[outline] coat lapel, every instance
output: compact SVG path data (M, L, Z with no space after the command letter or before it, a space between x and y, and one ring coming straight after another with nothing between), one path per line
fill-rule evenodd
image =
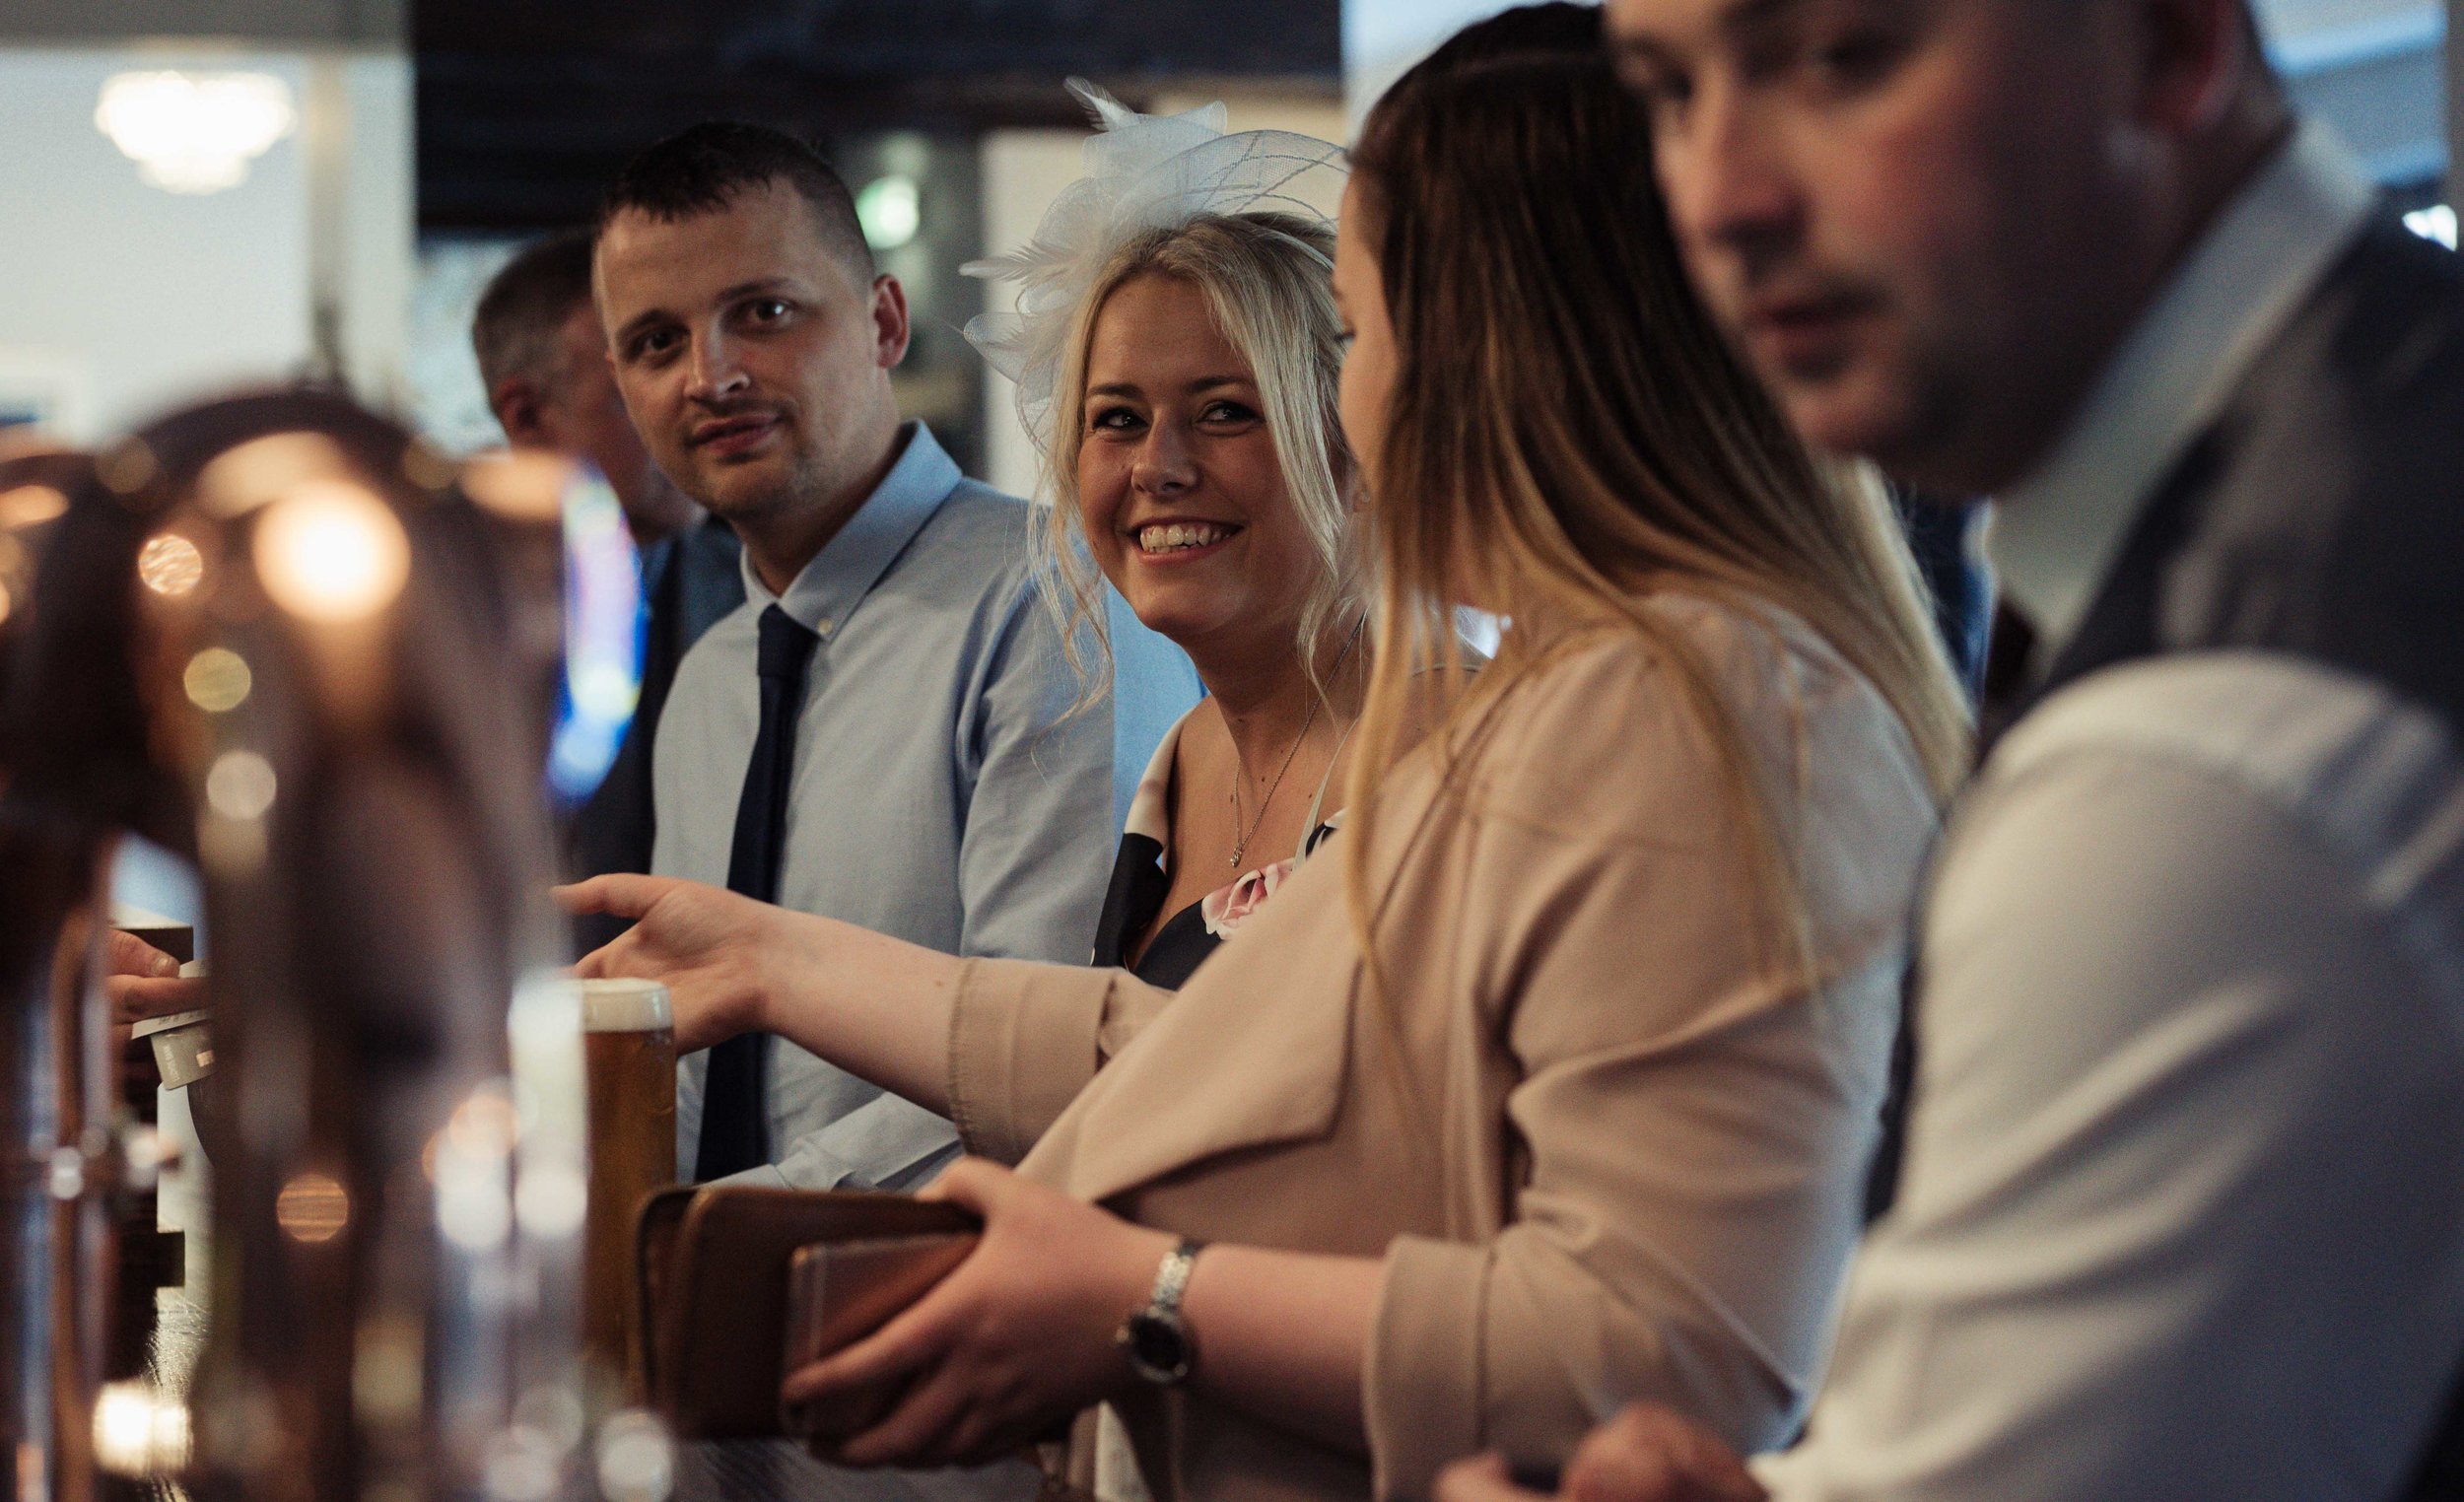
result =
M1255 917L1235 930L1156 1019L1111 1061L1029 1154L1021 1169L1084 1199L1100 1201L1225 1153L1323 1137L1331 1131L1345 1093L1360 971L1340 888L1341 862L1327 859L1298 871Z

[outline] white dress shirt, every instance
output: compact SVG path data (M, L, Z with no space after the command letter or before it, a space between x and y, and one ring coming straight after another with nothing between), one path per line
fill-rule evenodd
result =
M1955 812L1935 871L1923 933L1920 1059L1899 1199L1855 1261L1833 1368L1799 1447L1755 1466L1778 1502L2378 1502L2402 1488L2464 1351L2464 765L2443 721L2368 681L2281 653L2209 651L2164 655L2092 674L2053 697L2002 741ZM2006 506L1995 547L2007 582L2059 639L2076 625L2095 582L2158 481L2360 227L2368 198L2334 144L2307 127L2231 205L2120 353L2067 440ZM2090 565L2046 544L2067 523L2088 534Z
M780 596L745 563L746 604L707 632L681 664L654 745L655 873L724 884L743 779L758 728L758 618L773 603L818 634L797 727L778 893L781 906L835 918L948 953L1082 963L1092 940L1112 862L1115 801L1113 695L1073 714L1080 685L1030 577L1027 504L967 480L923 425L909 424L900 457L879 488ZM738 1178L801 1188L912 1188L956 1154L951 1124L779 1039L771 1040L767 1088L774 1166ZM1115 681L1147 721L1169 718L1196 699L1193 676L1141 684L1123 668ZM679 1064L678 1162L696 1160L707 1054Z

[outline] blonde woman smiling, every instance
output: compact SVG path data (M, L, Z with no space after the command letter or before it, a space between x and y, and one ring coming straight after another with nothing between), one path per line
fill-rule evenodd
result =
M1155 986L1177 989L1329 829L1342 749L1357 714L1366 655L1354 649L1363 614L1345 579L1349 463L1335 427L1337 325L1330 285L1333 231L1288 214L1209 215L1134 237L1117 251L1087 298L1051 424L1055 544L1048 552L1071 610L1100 621L1078 547L1145 624L1190 653L1208 694L1164 739L1136 792L1096 938L1095 964L1126 967Z
M1748 1448L1786 1436L1817 1372L1883 1085L1900 960L1898 922L1941 797L1963 762L1961 712L1884 505L1827 483L1692 301L1671 244L1636 110L1606 68L1593 9L1546 5L1478 24L1410 74L1373 110L1355 159L1335 277L1353 334L1340 410L1360 465L1381 597L1344 830L1174 996L1114 971L937 957L696 889L609 878L597 900L645 917L636 961L670 980L691 1043L761 1025L954 1116L972 1153L932 1190L986 1216L976 1256L875 1336L788 1379L787 1400L812 1405L884 1385L901 1393L887 1418L830 1451L851 1464L924 1464L995 1455L1099 1400L1121 1413L1154 1496L1226 1499L1423 1495L1445 1460L1485 1448L1537 1467L1560 1463L1594 1420L1638 1396L1675 1405ZM1404 728L1464 604L1511 618L1498 657L1414 748Z

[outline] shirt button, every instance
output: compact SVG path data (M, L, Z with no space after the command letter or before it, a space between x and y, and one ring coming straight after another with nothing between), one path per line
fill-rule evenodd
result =
M825 640L830 637L834 629L834 620L826 617L816 621L813 628L816 635Z

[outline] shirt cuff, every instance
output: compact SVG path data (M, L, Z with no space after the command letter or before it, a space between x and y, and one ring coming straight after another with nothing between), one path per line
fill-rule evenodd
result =
M762 1164L708 1182L716 1187L785 1190L795 1188L778 1164Z
M952 1010L948 1093L952 1117L967 1152L1014 1166L1094 1076L1101 1062L1101 1037L1115 971L1015 960L971 958L961 962Z
M1493 1440L1484 1433L1486 1296L1492 1252L1489 1247L1403 1237L1390 1245L1364 1365L1363 1408L1379 1498L1427 1496L1442 1466L1489 1447Z

